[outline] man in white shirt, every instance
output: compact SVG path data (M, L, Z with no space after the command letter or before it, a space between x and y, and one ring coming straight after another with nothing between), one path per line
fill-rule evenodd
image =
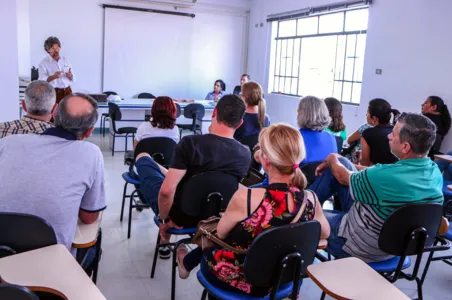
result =
M56 103L58 103L65 97L73 93L72 92L70 85L75 82L75 77L72 71L72 67L69 61L64 57L60 56L61 43L57 37L49 37L44 44L44 49L49 55L45 58L42 61L39 65L39 80L47 81L49 83L55 88L56 94Z

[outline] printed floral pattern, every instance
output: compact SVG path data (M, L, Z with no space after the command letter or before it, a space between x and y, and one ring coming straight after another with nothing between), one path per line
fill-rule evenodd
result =
M267 229L274 227L285 225L290 223L301 207L303 199L303 195L297 187L290 187L285 184L273 184L268 187L265 195L260 205L251 216L236 225L226 241L238 249L248 249L255 237ZM245 255L240 255L233 252L222 249L214 249L207 257L207 262L210 270L216 277L241 291L248 294L252 293L253 287L244 279L243 268L245 259ZM311 202L309 200L299 222L313 220L315 209ZM294 194L294 208L292 212L288 212L288 193Z

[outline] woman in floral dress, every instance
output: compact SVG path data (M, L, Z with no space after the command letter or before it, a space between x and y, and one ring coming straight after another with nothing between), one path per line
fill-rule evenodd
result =
M262 130L259 139L260 150L259 160L269 177L269 184L268 188L240 189L235 193L218 225L217 232L219 238L238 249L248 249L255 238L267 229L290 224L301 208L301 216L298 222L303 222L315 219L321 223L321 238L325 239L329 236L330 228L315 194L310 191L304 190L306 186L306 178L298 167L299 163L305 158L305 149L303 140L298 130L290 125L282 124L276 124ZM220 288L243 292L255 296L264 296L268 294L270 287L256 287L247 282L243 270L246 255L241 255L219 248L207 251L201 265L201 271L210 282Z

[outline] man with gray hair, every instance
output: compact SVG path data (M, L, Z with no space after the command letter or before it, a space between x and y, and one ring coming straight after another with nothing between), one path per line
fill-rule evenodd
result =
M379 249L378 242L380 232L383 224L392 212L401 206L418 203L443 203L442 185L443 181L440 171L436 164L427 156L436 139L436 126L432 121L423 115L410 113L403 113L399 118L391 134L388 135L391 151L400 161L393 164L380 164L370 167L361 167L359 173L351 162L336 154L330 154L324 163L317 168L316 175L321 175L310 187L318 196L321 203L335 194L339 194L342 212L326 212L325 214L331 226L331 232L326 251L337 258L352 256L357 257L367 262L383 261L393 257Z
M97 120L97 102L89 96L81 94L75 94L62 100L55 114L55 127L47 129L42 135L16 135L0 140L0 200L0 211L32 214L40 217L48 221L55 231L58 243L63 244L75 255L75 251L72 247L72 241L75 234L78 218L85 223L93 223L99 216L99 212L106 208L106 200L104 184L104 163L102 153L96 145L82 140L90 136L94 129L94 125Z
M60 56L61 43L57 37L50 36L44 43L44 50L48 53L47 57L43 59L38 68L39 74L39 80L43 80L48 82L55 88L56 94L56 103L59 103L65 96L72 94L72 91L70 85L75 83L75 79L70 62L64 57Z
M23 110L27 112L25 116L18 120L0 123L0 138L16 134L39 134L54 126L50 122L52 115L58 105L55 104L56 98L55 91L51 85L44 81L33 81L26 87L24 95L24 100L22 103Z

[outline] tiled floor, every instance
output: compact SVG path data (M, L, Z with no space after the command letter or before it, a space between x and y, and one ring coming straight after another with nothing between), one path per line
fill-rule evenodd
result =
M126 212L123 223L119 221L122 194L124 182L120 174L127 170L123 163L123 153L118 151L113 158L108 148L107 139L102 139L100 135L95 135L89 140L100 146L104 156L108 207L104 214L102 226L103 232L103 253L98 280L98 286L108 300L137 299L170 299L170 286L171 266L169 260L158 260L155 279L150 279L150 272L157 232L157 228L152 221L153 214L149 209L142 212L133 211L132 218L132 231L131 238L127 240L127 222L128 218ZM434 262L424 285L424 299L452 299L452 267L440 262ZM177 277L176 299L200 299L202 289L194 273L186 280L181 280ZM320 298L320 289L308 278L304 282L300 292L300 299L312 300ZM411 298L416 298L416 283L400 280L396 285Z

